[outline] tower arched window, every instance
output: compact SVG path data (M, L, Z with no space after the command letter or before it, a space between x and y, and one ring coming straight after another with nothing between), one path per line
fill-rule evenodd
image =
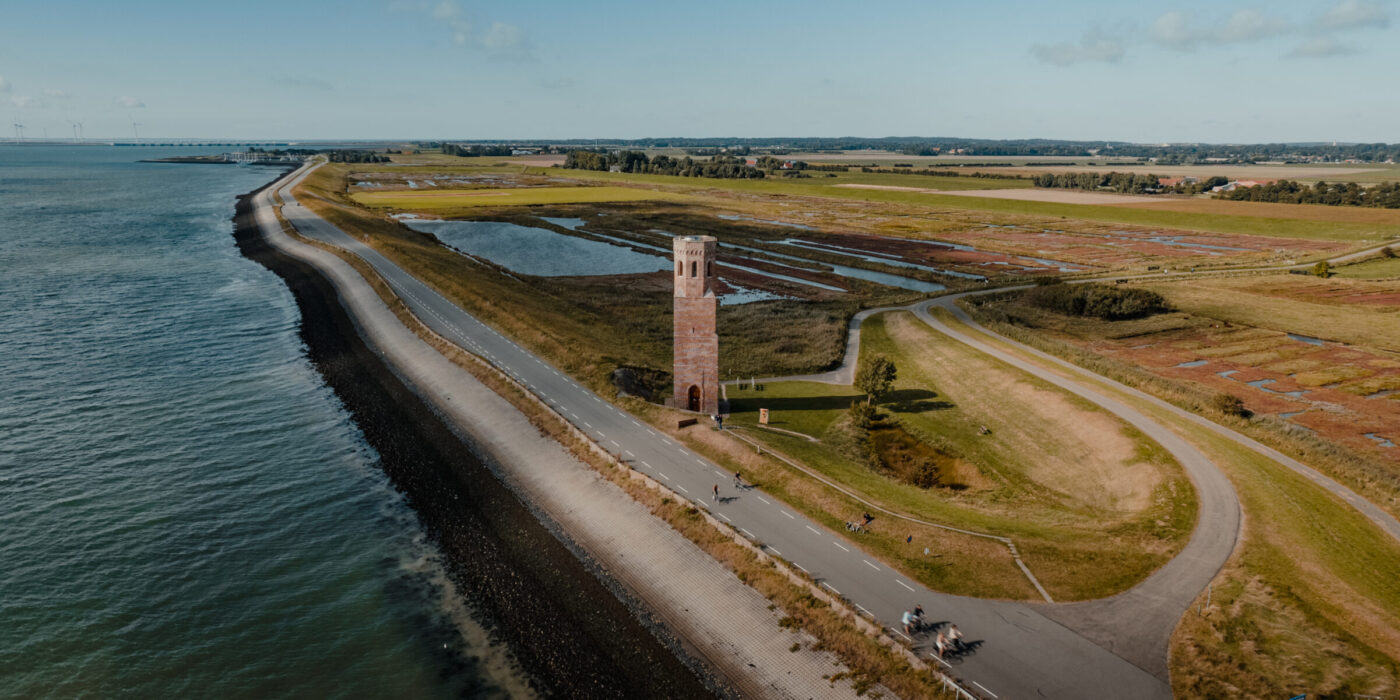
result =
M708 277L712 277L714 273L713 272L713 261L707 261L706 276Z
M697 277L698 269L698 263L692 260L691 264L690 275L692 278Z

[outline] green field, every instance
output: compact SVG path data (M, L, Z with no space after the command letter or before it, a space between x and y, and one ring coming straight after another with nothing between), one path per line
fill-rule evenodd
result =
M912 434L956 459L946 480L960 487L924 490L880 474L844 453L847 408L861 396L849 387L797 382L771 383L761 390L731 388L731 425L755 426L759 407L771 409L771 426L820 438L820 444L782 433L755 429L749 434L888 508L936 522L1012 537L1032 570L1056 599L1072 600L1110 595L1137 583L1183 545L1194 521L1195 495L1170 456L1133 429L1095 407L930 330L905 312L867 319L862 331L862 353L882 353L896 361L900 374L895 393L882 405ZM921 580L943 589L977 596L1006 595L1018 588L1015 570L989 569L952 551L944 553L946 571L925 573ZM899 557L901 531L872 533L894 537L888 549Z
M1358 263L1331 268L1335 277L1358 279L1391 279L1400 278L1400 258L1375 258Z
M520 206L647 201L675 201L684 197L673 193L640 188L603 186L599 187L534 187L524 188L451 190L447 189L371 192L356 192L350 198L364 206L420 211L493 206Z

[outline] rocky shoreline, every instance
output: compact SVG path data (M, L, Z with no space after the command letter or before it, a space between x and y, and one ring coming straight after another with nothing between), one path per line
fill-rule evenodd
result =
M506 645L537 691L546 696L595 697L703 697L732 694L702 663L684 652L680 641L651 619L649 614L551 522L502 483L466 442L364 342L330 282L310 265L278 251L262 238L252 213L252 199L261 189L240 198L236 209L234 237L243 255L277 273L293 292L302 318L300 335L315 366L352 415L368 443L376 449L386 473L407 498L425 528L446 557L454 582L495 638Z

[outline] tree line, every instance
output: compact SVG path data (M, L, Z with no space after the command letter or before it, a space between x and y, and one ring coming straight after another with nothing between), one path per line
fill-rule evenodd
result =
M1346 183L1328 183L1320 181L1311 186L1288 180L1281 180L1276 182L1247 188L1241 187L1229 192L1221 192L1217 198L1241 201L1269 202L1400 209L1400 183L1386 182L1370 187L1364 187L1354 182Z
M1159 175L1115 171L1106 173L1092 172L1052 173L1040 173L1033 176L1032 181L1036 187L1093 190L1109 190L1120 193L1138 194L1159 191Z
M332 150L327 154L329 162L352 163L387 163L391 160L388 156L370 151L358 150Z
M1008 173L989 173L977 171L969 172L964 172L952 169L921 169L917 170L861 167L860 171L864 173L895 174L946 177L963 177L993 179L1026 179L1030 176L1020 174Z
M767 174L764 169L773 169L781 167L783 160L770 157L759 158L757 166L748 166L744 158L733 156L718 156L703 160L697 160L687 156L677 158L665 155L658 155L649 158L644 152L627 150L602 153L582 149L568 152L562 168L601 171L616 170L627 173L671 175L675 176L738 179L763 179Z

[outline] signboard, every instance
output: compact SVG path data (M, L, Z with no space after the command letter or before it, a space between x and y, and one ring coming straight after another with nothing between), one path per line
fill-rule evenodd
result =
M760 408L759 417L759 423L762 425L767 425L769 421L769 410L766 408Z

